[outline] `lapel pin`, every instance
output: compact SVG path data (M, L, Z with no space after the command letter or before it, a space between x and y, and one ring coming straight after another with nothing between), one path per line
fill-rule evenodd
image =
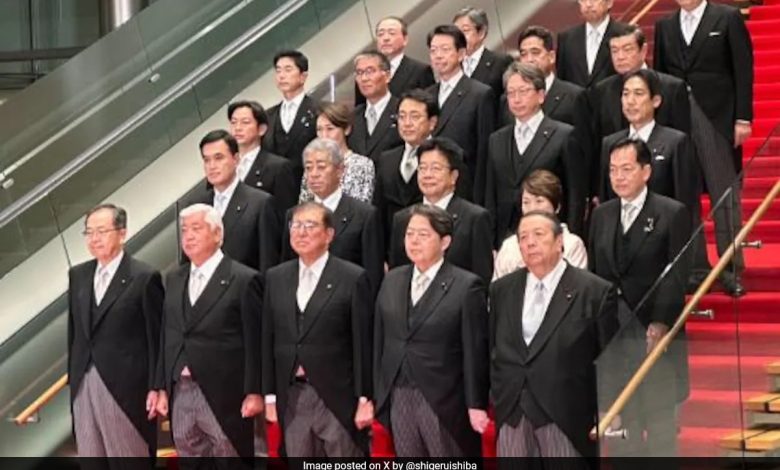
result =
M651 233L654 229L654 219L652 218L647 218L646 226L644 228L644 232L647 233Z
M122 278L124 279L121 279L121 283L124 284L126 283L126 279Z
M256 184L257 187L262 187L263 185L263 183L258 181Z
M543 130L543 135L545 138L549 138L549 131L545 130L544 132Z
M343 217L342 219L342 223L346 223L348 219L346 218L348 217Z
M228 284L226 280L223 279L220 281L220 285L225 286Z
M572 294L569 292L566 293L566 298L567 300L571 300L572 298Z
M560 101L561 97L559 96L555 96L555 100L558 101Z
M458 214L452 214L453 219L458 219Z
M485 64L487 66L485 67L490 67L492 66L492 62L488 61L487 60Z
M332 288L332 284L328 283L326 286L326 290L330 290Z
M238 211L236 212L240 212L241 210L241 206L239 205L236 210Z

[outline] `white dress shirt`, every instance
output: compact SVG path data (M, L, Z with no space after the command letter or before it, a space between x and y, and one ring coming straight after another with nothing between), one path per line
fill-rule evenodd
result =
M322 204L332 212L335 212L339 204L343 194L343 191L340 186L335 190L335 191L324 199L320 199L316 194L314 197L315 202Z
M423 203L427 205L432 205L440 208L446 211L449 204L454 196L454 192L452 192L439 199L436 203L432 203L425 197L423 197Z
M459 82L463 78L464 74L462 70L458 70L455 75L448 80L441 80L440 82L439 97L438 95L439 106L442 107L445 102Z
M93 282L95 300L95 304L99 306L123 258L124 253L123 250L104 266L101 266L99 261L95 270Z
M235 190L241 180L237 177L233 177L235 178L225 190L221 192L214 186L214 192L213 207L218 210L221 216L224 217L227 208Z
M464 72L467 76L471 77L480 61L483 54L486 46L482 45L475 51L471 55L467 55L462 61L462 65Z
M299 281L296 296L298 301L298 305L301 311L304 311L321 277L329 257L328 251L327 251L309 266L306 266L299 257ZM310 285L305 285L304 278L306 270L308 270L312 276Z
M443 264L444 258L442 257L439 261L435 263L424 272L419 271L418 267L414 265L410 292L412 295L413 304L416 304L430 286ZM426 280L423 286L418 290L416 300L414 297L416 287L420 281L419 280L421 276L425 276Z
M545 93L547 94L552 86L555 79L555 73L551 73L545 77Z
M418 147L413 147L409 144L405 143L404 153L400 165L399 170L405 182L408 183L412 178L418 167L418 159L416 155L416 151Z
M195 305L198 299L205 289L214 273L224 257L224 255L220 248L215 253L203 263L199 266L195 266L191 261L190 266L190 271L188 283L188 296L191 305ZM186 363L180 376L190 377L191 373Z
M243 182L246 178L250 170L257 158L262 147L258 146L241 156L241 159L237 168L237 172L239 179Z
M586 23L586 57L588 68L588 72L592 73L601 43L603 40L610 19L608 15L600 24L594 27L589 23ZM595 34L595 40L593 40L593 34Z
M638 130L633 127L633 125L629 125L629 137L633 138L637 138L647 143L654 129L655 125L655 120L653 120Z
M515 120L515 138L517 147L520 154L523 154L532 140L539 128L544 118L543 112L541 109L525 122L521 121L518 119ZM524 127L528 129L528 131L524 131Z
M529 271L526 282L522 315L522 332L523 338L526 344L530 344L540 327L545 317L553 295L568 264L561 258L554 268L542 279L538 279ZM541 315L534 315L533 310L537 287L540 282L544 285L544 291Z
M395 74L399 67L403 59L404 55L402 52L401 54L399 54L395 57L389 60L390 64L390 73L391 79Z
M628 230L636 220L644 205L648 192L647 186L645 186L638 196L632 200L620 199L621 203L621 222L623 226L625 234ZM630 218L626 221L623 216L626 204L630 204L634 207Z
M368 125L369 134L373 134L374 128L380 119L388 104L392 96L389 90L386 94L375 103L372 104L370 101L367 101L364 116ZM370 119L370 114L373 109L375 120L372 127Z
M680 11L680 25L682 34L687 45L690 45L702 18L707 5L707 1L703 1L699 6L689 12L682 9Z
M294 123L295 117L305 95L304 91L302 91L290 100L284 99L281 104L280 113L281 121L283 129L288 132Z

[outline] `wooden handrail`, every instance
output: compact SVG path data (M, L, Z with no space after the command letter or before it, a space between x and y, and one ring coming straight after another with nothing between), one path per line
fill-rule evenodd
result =
M718 262L705 279L685 306L682 312L673 326L662 338L658 344L644 360L605 415L601 419L596 429L591 431L591 438L602 438L615 417L620 413L657 361L666 350L674 337L682 328L689 316L733 257L735 252L735 247L740 247L757 223L764 215L773 201L780 193L780 180L778 180L738 234L734 241L720 258Z
M629 15L631 15L633 11L641 5L644 0L634 0L626 9L621 16L620 15L619 21L624 22L626 22Z
M44 406L50 401L63 389L67 386L68 379L68 375L66 373L59 379L34 401L18 415L14 418L14 422L18 425L22 426L30 422L30 418L34 415Z
M635 25L657 4L659 0L650 0L629 22L629 24Z

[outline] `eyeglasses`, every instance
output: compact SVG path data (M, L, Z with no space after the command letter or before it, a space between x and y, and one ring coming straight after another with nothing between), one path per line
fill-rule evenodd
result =
M506 95L509 96L526 96L536 91L537 90L533 87L523 87L525 88L510 89L506 90Z
M356 69L355 72L355 76L359 78L364 76L368 77L372 77L379 72L381 70L374 67L368 67L370 68L362 69Z
M323 225L324 224L312 221L293 221L289 223L289 228L291 232L297 232L308 233L314 230L314 229Z
M110 229L101 228L99 229L86 229L82 231L82 235L86 238L91 238L94 236L103 237L109 233L120 230L122 230L118 228L114 228Z

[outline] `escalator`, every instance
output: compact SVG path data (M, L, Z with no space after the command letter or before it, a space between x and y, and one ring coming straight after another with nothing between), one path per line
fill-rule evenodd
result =
M280 100L273 83L272 56L281 49L300 49L312 59L306 91L318 99L351 99L351 58L372 43L372 25L384 15L399 15L410 21L410 36L417 41L406 50L411 56L425 57L424 33L438 23L446 22L460 5L428 0L398 0L392 3L371 0L160 0L41 80L26 88L0 107L0 297L3 301L0 323L0 456L49 456L69 437L68 393L59 393L38 417L42 423L19 428L9 420L65 372L67 270L89 258L80 233L83 213L95 204L108 200L125 207L129 212L128 252L163 271L177 262L176 202L203 177L197 143L206 130L226 127L225 104L240 96L269 105ZM523 2L470 2L488 11L494 24L511 17L502 30L513 31L546 0ZM504 42L500 34L491 33L493 46Z

